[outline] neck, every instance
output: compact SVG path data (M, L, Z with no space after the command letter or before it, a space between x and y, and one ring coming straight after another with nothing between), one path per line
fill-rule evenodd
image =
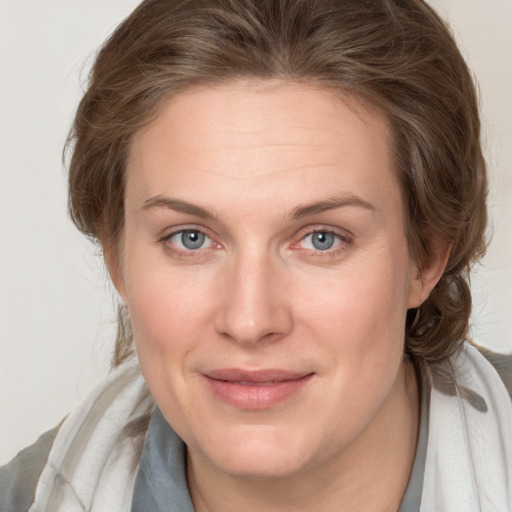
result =
M188 455L188 483L196 512L247 512L257 510L264 510L269 512L302 511L318 510L324 512L338 512L345 509L354 512L396 512L407 487L415 454L419 424L419 402L417 381L413 364L407 360L403 364L388 398L384 403L373 420L352 444L344 449L341 456L314 467L306 468L295 474L276 479L255 479L226 475L201 458Z

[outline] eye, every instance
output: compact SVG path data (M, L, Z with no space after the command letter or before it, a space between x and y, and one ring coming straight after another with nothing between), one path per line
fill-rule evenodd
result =
M330 231L313 231L305 236L302 240L302 248L309 249L317 251L327 251L336 247L340 245L345 239L340 235Z
M312 247L317 250L326 250L330 249L335 245L336 239L334 233L330 232L314 232L304 237Z
M212 246L213 242L206 234L198 230L187 229L189 230L182 230L171 235L168 239L169 242L178 248L182 250L194 251L195 250L207 248Z

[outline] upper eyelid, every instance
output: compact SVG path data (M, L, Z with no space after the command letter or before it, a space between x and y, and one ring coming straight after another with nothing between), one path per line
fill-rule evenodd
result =
M298 231L296 236L298 239L302 239L306 236L310 235L314 233L331 233L344 239L350 239L354 236L348 229L324 225L309 225L311 226L306 226Z
M218 245L218 243L202 229L187 227L184 227L172 230L157 239L157 244L163 247L167 251L175 255L175 257L182 258L195 258L206 255L204 251L211 249L211 245ZM188 231L203 233L210 243L208 247L200 247L196 249L192 249L184 247L180 247L179 244L171 243L171 239L179 234Z
M300 238L302 239L306 238L305 237L313 235L318 233L331 234L342 239L346 239L349 237L346 235L344 235L336 231L328 230L314 230L306 233L304 233L306 234Z
M302 230L296 235L295 240L289 247L294 250L301 250L306 251L310 254L324 255L326 256L335 254L353 244L353 236L349 231L340 228L326 227L321 227L317 226L315 227L309 226ZM331 233L338 238L339 243L333 247L325 250L318 250L310 248L302 248L298 246L309 236L319 232L322 233Z
M333 234L337 236L344 237L348 237L348 233L347 235L345 235L336 230L332 229L313 229L308 231L303 235L306 236L311 235L317 233L328 233Z
M305 239L306 237L314 235L316 233L327 233L332 234L336 237L342 242L346 242L350 240L350 237L346 235L341 234L335 231L323 230L312 230L314 231L309 231L299 238L299 242Z
M210 233L206 229L193 226L186 226L182 227L176 228L171 228L163 230L161 235L158 237L159 241L163 241L167 240L180 233L188 231L193 231L201 233L213 240L213 238Z

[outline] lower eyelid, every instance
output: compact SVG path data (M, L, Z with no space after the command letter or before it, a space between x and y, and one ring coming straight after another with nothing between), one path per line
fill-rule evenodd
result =
M192 227L184 227L173 231L158 239L158 243L163 245L165 249L175 256L182 258L189 257L197 257L207 255L203 252L212 249L218 249L223 247L217 242L204 230ZM181 241L173 242L172 239L179 235L181 235L185 232L195 232L203 234L205 238L204 245L195 249L187 248Z

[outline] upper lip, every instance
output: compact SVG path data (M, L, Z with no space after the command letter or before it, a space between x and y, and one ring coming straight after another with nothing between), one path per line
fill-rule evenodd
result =
M253 382L256 384L266 382L281 382L300 379L310 374L312 372L298 372L282 369L270 369L248 370L233 368L228 368L224 369L218 369L205 372L205 376L212 379L230 382L244 382L249 383Z

